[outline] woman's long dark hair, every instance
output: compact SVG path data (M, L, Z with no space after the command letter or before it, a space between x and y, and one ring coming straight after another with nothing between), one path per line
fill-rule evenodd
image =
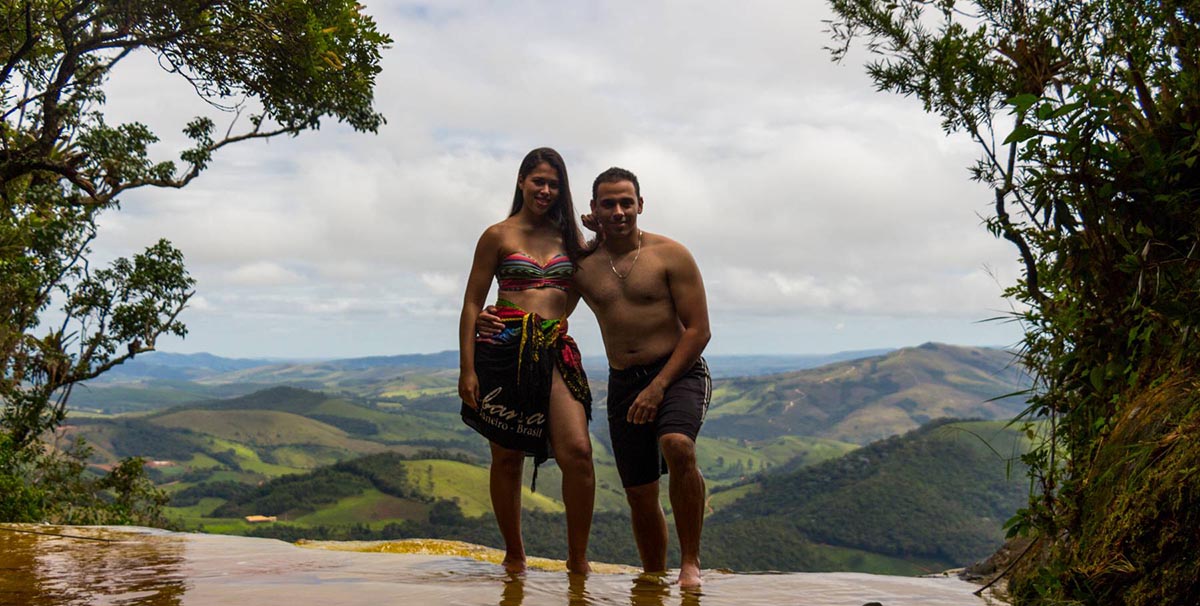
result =
M567 171L561 155L552 148L543 147L532 150L524 158L519 169L510 217L517 214L523 206L523 193L519 183L543 162L555 169L559 178L559 193L555 204L548 212L549 219L559 228L568 257L575 263L582 255L582 233L576 221Z

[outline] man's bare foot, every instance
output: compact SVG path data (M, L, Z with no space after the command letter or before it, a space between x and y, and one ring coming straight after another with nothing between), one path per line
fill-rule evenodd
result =
M702 581L699 567L694 564L686 564L681 566L678 582L681 589L699 589L702 585Z
M506 572L512 574L518 574L526 571L526 559L522 556L518 557L514 556L506 556L502 563L501 563Z

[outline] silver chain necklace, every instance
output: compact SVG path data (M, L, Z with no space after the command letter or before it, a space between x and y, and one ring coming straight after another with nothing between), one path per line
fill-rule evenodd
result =
M606 246L605 250L610 263L610 267L613 272L620 280L624 280L630 275L640 256L642 245L642 237L643 233L640 229L638 232L638 244L634 258L627 272L623 275L617 270L611 253Z

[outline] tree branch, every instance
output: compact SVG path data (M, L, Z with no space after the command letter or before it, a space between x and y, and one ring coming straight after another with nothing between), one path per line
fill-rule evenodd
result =
M1005 208L1006 191L998 188L995 192L995 207L997 218L1001 225L1004 238L1008 240L1018 247L1026 270L1026 289L1029 294L1039 305L1045 302L1046 297L1040 290L1038 282L1038 272L1035 259L1029 245L1012 224Z
M94 201L92 205L102 205L108 203L112 195L105 195L89 180L73 167L42 160L21 162L12 159L13 154L9 153L6 157L0 156L0 166L4 166L0 176L5 180L10 180L24 174L37 171L43 171L55 173L83 191Z
M199 175L201 168L197 164L192 164L190 170L180 177L169 179L149 179L130 181L116 187L108 194L109 198L114 197L118 194L127 190L148 186L167 188L182 188ZM260 132L256 129L244 134L226 138L206 148L209 152L213 152L229 144L251 139L269 138L283 134L293 134L302 131L302 127L282 127L272 131Z
M6 84L14 68L34 46L38 38L33 35L32 8L30 2L24 3L25 13L25 39L22 44L5 65L2 71L0 71L0 85Z
M79 375L72 375L60 385L67 386L92 379L118 365L122 364L140 353L155 351L155 344L157 337L167 330L175 322L178 315L186 308L186 304L196 292L192 291L184 295L180 303L165 322L161 325L161 329L148 336L146 344L141 344L136 341L130 343L128 352L112 359L101 365L91 369L87 372Z
M99 85L99 80L104 74L111 73L112 68L119 62L128 56L136 48L132 47L128 47L123 49L109 61L105 63L97 63L90 68L86 73L82 74L75 79L75 84L68 88L73 90L90 85L94 81ZM67 101L68 106L78 100L78 95L71 95Z

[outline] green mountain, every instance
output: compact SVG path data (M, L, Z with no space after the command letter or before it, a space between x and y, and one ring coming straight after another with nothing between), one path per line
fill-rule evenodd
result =
M151 410L173 405L244 395L273 386L283 385L381 401L395 402L428 395L455 395L459 355L454 350L432 354L418 354L327 360L285 360L225 358L208 354L180 354L153 352L141 355L88 383L74 393L71 402L72 409L107 414ZM713 377L754 376L816 367L830 363L880 354L888 350L867 350L814 355L759 355L709 356ZM595 391L602 394L607 376L607 362L603 357L589 356L583 360Z
M703 561L709 566L741 570L826 571L839 570L913 575L961 565L986 556L1002 542L1001 524L1025 501L1026 489L1019 467L1006 474L1009 459L1025 449L1025 437L997 422L939 421L903 436L876 442L839 458L806 467L759 474L742 483L713 491L711 501L728 500L724 507L709 514L706 522ZM284 538L392 539L407 537L450 538L500 546L488 505L486 470L463 460L425 459L385 452L271 480L257 486L228 482L201 483L175 493L174 510L192 528ZM530 552L560 557L566 548L561 503L544 492L524 494ZM637 564L626 511L600 509L595 516L592 556L601 560ZM264 526L249 525L240 517L253 514L278 515L278 523Z
M73 410L111 414L159 409L169 406L245 395L274 386L287 386L379 401L395 401L432 394L452 394L456 391L457 373L457 352L319 361L301 360L290 361L233 359L201 354L187 355L151 352L126 363L99 379L85 384L72 395L71 406Z
M459 421L453 369L407 366L411 359L369 358L360 360L254 365L205 360L209 373L190 381L144 378L91 387L113 406L144 411L122 415L70 414L67 434L84 437L94 448L93 463L104 467L127 455L153 460L151 474L172 496L171 514L183 528L286 538L454 538L496 545L499 539L490 516L486 443ZM940 415L1006 418L1022 406L1019 398L987 400L1020 389L1023 380L1004 351L929 344L882 355L787 373L716 380L712 407L698 444L698 458L710 489L705 564L743 569L850 570L907 574L963 563L994 535L1021 501L996 503L991 492L964 501L918 486L915 468L951 483L982 475L985 462L938 441L899 448L917 438L896 438L859 449L875 436L899 434ZM592 426L597 482L594 558L637 562L629 535L627 507L613 461L605 425L603 384L594 384L597 422ZM552 461L541 467L536 494L525 495L526 516L544 526L527 534L531 551L552 556L565 549L559 471ZM875 522L876 509L932 513ZM749 507L786 507L800 503L811 508L778 516ZM246 523L244 515L277 515L279 523L263 526ZM938 456L920 463L899 465L923 448ZM773 560L758 558L762 536L771 536ZM791 478L809 478L795 495L783 488ZM799 518L830 520L826 530L797 522ZM953 528L939 534L932 518L945 519ZM942 472L967 461L979 466ZM889 485L883 478L905 478L898 486ZM802 475L817 468L830 477ZM321 386L323 391L300 389L297 384ZM978 432L992 426L966 424ZM846 535L859 527L862 537ZM909 518L923 525L914 531Z
M1011 353L1001 350L928 343L918 347L899 349L885 355L827 365L814 369L760 377L746 377L714 381L713 399L705 427L706 434L758 441L787 435L812 436L862 444L912 430L935 418L949 417L960 418L1009 419L1024 408L1024 398L1008 395L1027 387L1028 381L1015 364Z
M412 455L435 448L450 457L485 457L487 447L457 420L457 411L418 410L414 411L381 409L365 403L293 388L278 387L235 398L197 402L142 415L100 416L72 415L64 429L68 437L83 437L93 449L92 462L104 467L125 456L140 456L154 461L154 474L161 482L188 485L200 482L228 480L255 484L283 474L296 473L374 453L395 452Z
M959 566L987 557L1003 543L1002 524L1027 502L1028 484L1017 458L1029 447L1025 435L999 422L969 422L941 420L904 435L875 442L838 459L783 473L767 474L729 491L741 497L706 519L705 540L710 557L705 562L742 570L848 570L854 563L828 557L828 547L901 560L933 570Z
M155 351L141 354L102 375L98 383L119 382L133 378L147 378L184 380L200 378L231 371L271 364L272 361L264 359L249 359L227 358L206 353L192 354L179 354Z
M419 477L425 478L421 493L432 499L456 501L466 516L488 513L487 444L459 421L457 399L447 396L427 396L380 404L288 387L277 387L234 398L202 401L147 414L112 416L72 416L67 435L84 437L93 449L92 463L103 468L126 456L140 456L152 461L152 476L174 494L211 484L238 483L252 486L372 454L392 453L421 460ZM713 487L740 481L757 472L786 464L805 464L836 458L856 446L825 439L787 436L756 442L701 435L699 449L701 466ZM384 494L354 492L353 502L324 509L317 518L288 518L300 524L352 524L359 520L394 522L412 519L413 508L396 503ZM593 446L597 478L597 511L628 511L602 421L594 428ZM189 500L173 512L185 527L239 524L224 513L214 513L228 498L221 489L200 500ZM541 467L537 494L524 502L530 510L561 511L561 475L552 461ZM288 515L288 508L257 512L269 515ZM366 518L356 518L350 510L370 513ZM376 510L397 512L392 517L382 516ZM526 473L527 486L534 474Z
M454 394L457 388L457 359L453 366L445 365L440 357L435 357L428 362L437 366L410 365L406 355L397 363L389 363L390 358L303 363L276 364L233 371L204 378L200 382L208 384L235 383L247 383L281 385L375 399L391 399L432 394Z

